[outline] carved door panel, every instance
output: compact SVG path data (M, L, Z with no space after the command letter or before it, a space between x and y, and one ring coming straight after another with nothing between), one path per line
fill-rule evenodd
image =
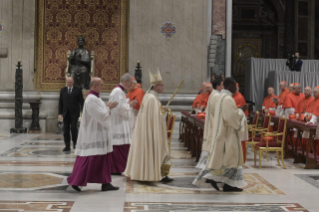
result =
M259 58L261 57L262 49L262 39L242 39L238 38L240 39L234 39L233 42L233 54L232 61L233 59L232 75L236 80L239 83L241 92L244 90L245 68L246 63L246 59L253 57L255 58Z

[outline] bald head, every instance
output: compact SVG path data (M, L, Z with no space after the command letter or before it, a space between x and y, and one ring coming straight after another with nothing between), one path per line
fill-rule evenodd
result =
M90 88L93 92L94 91L98 93L101 93L103 89L103 81L102 79L97 77L93 77L90 82Z
M304 90L304 94L306 98L310 97L312 94L312 88L309 86L307 86Z
M74 79L71 77L67 77L66 81L68 88L72 88L74 84Z
M268 90L268 95L271 96L274 94L274 90L273 87L269 87Z

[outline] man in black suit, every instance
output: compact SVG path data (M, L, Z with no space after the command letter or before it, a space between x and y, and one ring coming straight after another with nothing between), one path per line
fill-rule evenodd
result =
M74 85L74 81L72 77L68 77L67 80L67 86L61 89L60 93L59 106L59 120L60 118L61 120L63 116L64 130L64 139L66 147L62 150L65 151L70 151L70 124L71 126L71 131L74 150L76 147L76 145L78 133L77 125L79 116L80 116L80 111L82 110L84 102L82 91L82 89L75 86Z
M300 58L299 52L297 52L295 53L295 57L294 59L290 61L290 59L287 60L286 65L290 67L291 71L295 71L300 72L301 70L301 69L303 62Z

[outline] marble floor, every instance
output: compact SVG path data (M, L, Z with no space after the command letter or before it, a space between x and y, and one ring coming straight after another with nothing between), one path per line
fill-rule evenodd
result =
M113 184L120 187L119 191L100 192L101 185L91 184L83 188L81 193L74 191L67 183L66 178L71 174L75 160L74 151L67 154L62 152L64 145L62 136L54 134L41 134L6 135L0 137L0 212L33 212L37 211L74 212L152 212L184 212L223 211L260 211L267 212L302 211L319 212L319 170L305 170L303 164L293 164L291 159L284 160L288 169L283 169L278 165L275 157L270 156L270 161L263 160L261 169L253 165L253 155L250 149L248 153L248 159L243 169L246 183L243 193L236 193L218 192L212 188L201 189L191 184L199 170L193 167L197 164L178 139L178 124L176 124L172 145L172 166L170 176L176 180L167 184L130 181L125 176L112 176Z

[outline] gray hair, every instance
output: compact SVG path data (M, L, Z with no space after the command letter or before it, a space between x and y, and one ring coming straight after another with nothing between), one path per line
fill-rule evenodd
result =
M127 74L122 75L121 80L121 82L128 81L132 80L131 79L131 75L129 73L125 73Z
M90 88L91 88L96 85L101 81L101 78L95 77L93 77L90 82Z

